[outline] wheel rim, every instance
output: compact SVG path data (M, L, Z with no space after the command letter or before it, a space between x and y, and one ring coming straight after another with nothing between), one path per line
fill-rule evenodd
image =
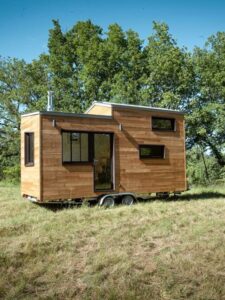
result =
M110 196L108 197L106 197L103 202L103 206L106 207L113 207L115 203L114 198Z
M130 195L126 195L124 196L123 196L122 200L122 204L127 205L128 205L128 206L133 204L134 200L134 198Z

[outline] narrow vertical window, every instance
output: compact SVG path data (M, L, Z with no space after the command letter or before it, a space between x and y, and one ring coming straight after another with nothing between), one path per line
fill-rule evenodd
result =
M71 160L71 143L70 136L71 136L70 132L64 132L62 133L63 149L63 162L70 162Z
M80 160L83 161L87 161L89 160L88 153L88 134L86 133L82 133L84 134L81 134L80 152Z
M78 133L72 132L74 133L71 133L72 152L72 160L73 162L77 162L81 161L81 135L82 134Z
M25 165L28 166L33 166L34 164L34 133L25 133Z

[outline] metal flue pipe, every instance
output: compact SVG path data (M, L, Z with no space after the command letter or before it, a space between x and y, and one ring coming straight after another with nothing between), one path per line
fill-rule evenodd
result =
M47 111L53 111L54 110L53 95L53 91L48 91L48 98Z

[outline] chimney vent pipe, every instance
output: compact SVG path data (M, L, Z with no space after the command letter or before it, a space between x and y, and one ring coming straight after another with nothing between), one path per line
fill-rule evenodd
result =
M47 111L53 111L54 110L53 97L53 91L48 91L48 98Z

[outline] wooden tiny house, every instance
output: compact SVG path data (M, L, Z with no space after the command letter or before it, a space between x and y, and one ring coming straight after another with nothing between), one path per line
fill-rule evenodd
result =
M109 103L94 102L92 106L83 114L64 113L51 111L43 112L36 112L22 115L21 126L21 191L23 196L41 202L91 197L97 196L101 194L129 192L133 193L178 192L186 190L184 113L178 111L140 106Z

